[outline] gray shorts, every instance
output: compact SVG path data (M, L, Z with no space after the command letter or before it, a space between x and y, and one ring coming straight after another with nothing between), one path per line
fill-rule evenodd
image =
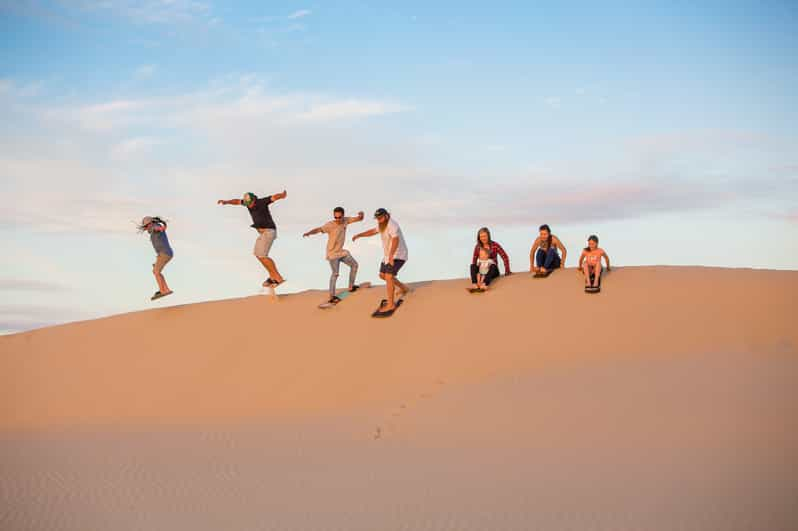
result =
M276 229L257 229L259 233L255 243L253 252L256 257L263 258L268 257L273 243L277 236Z

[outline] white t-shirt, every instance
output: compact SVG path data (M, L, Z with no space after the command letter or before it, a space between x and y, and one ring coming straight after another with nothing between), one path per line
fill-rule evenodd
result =
M398 236L399 240L394 259L407 260L408 258L408 250L401 229L396 221L390 219L385 230L380 233L384 252L383 263L388 263L389 254L390 252L392 239Z
M484 260L480 258L477 262L479 274L484 275L488 274L490 270L491 265L495 265L497 263L491 259L486 259Z

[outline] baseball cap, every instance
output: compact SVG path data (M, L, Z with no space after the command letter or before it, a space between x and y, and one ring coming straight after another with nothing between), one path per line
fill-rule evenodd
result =
M389 214L387 210L383 208L379 208L375 211L374 216L376 218L381 216L385 216Z
M249 206L257 200L257 196L254 193L248 192L243 195L242 201L245 206Z

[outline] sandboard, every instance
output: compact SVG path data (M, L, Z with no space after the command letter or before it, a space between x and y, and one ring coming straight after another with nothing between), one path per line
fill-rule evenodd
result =
M328 309L336 307L341 302L352 294L371 287L371 282L365 282L360 284L357 290L353 292L347 289L336 295L341 300L337 303L333 303L326 301L318 306L321 309Z
M483 293L486 291L485 289L481 288L477 288L469 287L471 288L466 288L467 291L472 294Z
M554 270L553 269L551 270L546 271L548 272L542 273L538 272L534 274L533 278L545 278L552 274Z
M377 318L385 318L390 317L394 314L398 307L402 305L404 299L400 298L395 302L396 308L387 312L379 312L383 305L387 303L387 299L383 299L380 304L380 307L372 313L372 317Z
M595 275L591 273L589 281L591 286L585 286L585 292L593 294L601 292L601 283L603 274L599 276L597 286L593 287L592 285Z

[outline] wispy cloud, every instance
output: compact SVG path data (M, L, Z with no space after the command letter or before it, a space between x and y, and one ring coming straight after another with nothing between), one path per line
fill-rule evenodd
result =
M0 279L0 291L52 292L53 291L63 291L67 289L66 285L46 281L31 279L9 278Z
M198 22L209 23L213 20L211 4L195 0L96 0L82 2L81 7L85 10L99 12L105 12L115 15L124 17L139 23L168 24Z
M287 16L288 19L297 19L305 17L311 15L312 11L307 9L302 9L297 11L296 11Z
M140 78L147 78L152 77L156 70L158 66L151 64L143 65L136 68L134 72L135 77Z
M307 111L300 113L295 117L301 121L313 121L317 122L353 119L401 112L409 109L401 104L376 101L360 100L347 100L345 101L333 102L314 105Z
M406 192L400 205L408 220L433 224L478 222L487 213L496 223L531 223L530 215L563 221L644 217L652 213L712 208L733 200L760 201L789 195L789 184L783 174L792 170L790 163L772 170L754 165L737 170L732 163L725 174L700 162L702 157L734 161L740 151L771 149L774 139L743 131L681 131L617 141L618 160L548 161L546 171L514 175L425 168L418 155L419 146L442 144L439 135L428 138L375 135L368 119L410 111L413 106L389 100L330 96L298 92L277 92L253 75L220 79L195 92L161 95L155 98L126 98L39 110L44 129L61 132L90 157L45 156L37 160L0 157L0 175L9 195L22 198L0 214L0 224L34 227L39 230L81 230L97 232L129 232L129 222L152 208L151 202L175 192L212 202L216 194L249 189L252 182L264 182L277 190L289 184L303 202L302 208L286 210L281 220L300 223L310 211L326 208L325 199L343 187L353 190L351 201L369 204L379 199L382 183L400 183ZM170 146L190 146L192 157L181 156L176 165L141 166L170 150L154 149L168 133ZM114 193L113 183L135 183L130 188L143 191L129 200L106 204L102 198ZM56 187L57 203L37 208L36 193L44 187ZM448 209L431 211L413 207L426 201L446 201ZM157 173L159 188L157 196L139 182ZM504 145L487 143L480 147L483 153L500 153ZM774 166L785 157L752 157ZM91 153L109 154L106 161L91 160ZM795 153L789 141L779 148L785 153ZM331 124L347 124L347 135ZM673 165L676 153L681 165Z
M359 119L408 111L411 107L397 102L354 98L342 99L307 93L271 93L265 90L263 83L247 75L238 80L195 92L152 99L120 99L86 105L45 108L39 111L41 117L47 121L72 123L88 131L103 132L135 126L181 127L194 127L199 123L219 125L225 120L268 120L276 124L297 124Z
M163 143L163 141L153 137L134 137L122 141L112 147L110 155L114 160L126 160L134 156L151 151L152 146L153 147Z
M557 97L548 97L543 100L546 105L553 108L559 108L561 105L561 98Z

